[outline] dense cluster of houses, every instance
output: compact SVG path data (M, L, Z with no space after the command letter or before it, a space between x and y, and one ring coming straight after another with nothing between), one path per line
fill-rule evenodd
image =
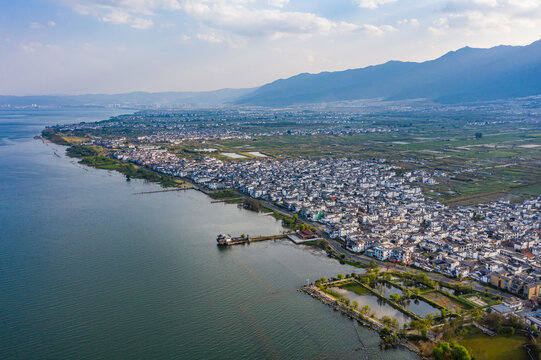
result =
M370 121L361 121L361 115L349 112L323 111L286 110L271 112L265 110L199 109L195 110L147 110L128 115L120 115L104 121L96 122L84 122L77 124L63 125L61 130L75 132L84 132L95 140L108 142L122 134L129 135L131 142L142 144L153 144L158 143L176 145L193 140L210 140L249 139L255 136L293 135L298 136L331 135L335 136L371 133L381 134L396 131L398 128L389 125L377 126ZM275 125L280 122L282 126L269 126L269 124Z
M200 161L181 158L165 150L133 148L114 153L118 159L143 165L163 173L188 178L211 189L235 188L255 198L265 199L299 214L307 219L324 224L330 237L342 239L350 251L364 253L377 259L399 262L454 277L468 277L500 288L529 299L537 298L541 291L541 243L540 238L541 198L530 198L519 204L512 204L507 201L499 201L477 206L451 208L427 198L422 194L420 185L435 183L433 175L421 170L401 172L383 159L366 161L347 159L324 159L316 161L294 159L281 161L266 159L237 162L222 161L213 157L206 157Z

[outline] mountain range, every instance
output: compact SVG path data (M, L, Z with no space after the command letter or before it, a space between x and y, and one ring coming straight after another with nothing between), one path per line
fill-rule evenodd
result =
M126 106L160 106L191 105L208 106L225 104L267 106L277 107L293 105L364 99L400 100L415 99L426 99L442 103L457 103L523 97L541 94L541 40L526 46L498 46L486 49L465 47L448 53L434 60L419 62L390 61L383 64L356 69L314 74L303 73L286 79L280 79L257 88L247 89L227 89L205 92L169 92L155 93L139 92L111 95L101 94L69 96L64 95L48 96L0 96L0 105L24 106L33 104L40 105L73 106L100 106L114 104Z
M351 70L313 74L300 74L287 79L281 79L265 85L237 99L234 103L241 104L272 106L279 106L306 103L316 103L349 100L381 98L387 100L399 100L424 98L439 102L452 103L484 100L503 99L541 94L541 40L526 46L499 46L487 49L482 49L466 47L446 54L434 60L422 62L410 62L390 61L384 64Z
M251 92L256 89L250 88L248 89L222 89L213 91L201 92L134 92L118 94L98 94L76 95L48 95L20 96L0 95L0 105L21 106L29 106L33 105L42 106L69 106L73 107L82 106L102 106L117 105L125 107L145 107L143 106L162 107L191 105L198 106L213 106L223 104L229 104L243 96Z

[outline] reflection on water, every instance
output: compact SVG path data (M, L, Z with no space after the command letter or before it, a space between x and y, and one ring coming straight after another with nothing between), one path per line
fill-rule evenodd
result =
M397 320L400 326L411 321L412 320L408 316L391 306L382 299L372 294L360 295L352 291L336 287L329 288L334 292L341 294L343 296L348 298L352 301L356 300L359 304L359 309L366 305L368 305L377 318L381 319L384 316L388 316Z
M374 286L375 290L376 290L387 298L389 298L391 294L397 294L403 297L404 293L401 289L386 282L379 282Z
M440 310L438 308L434 307L430 304L422 300L416 299L407 299L402 301L402 306L408 310L409 310L421 317L425 317L430 314L435 316L440 314Z

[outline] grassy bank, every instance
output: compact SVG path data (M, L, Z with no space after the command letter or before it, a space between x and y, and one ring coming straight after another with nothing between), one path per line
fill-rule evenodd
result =
M79 163L85 165L100 169L111 170L117 171L125 175L127 179L141 179L157 183L165 187L190 187L190 185L181 180L176 179L171 176L160 174L155 172L130 163L126 163L109 157L103 149L96 146L78 145L74 145L65 150L68 156L80 159Z
M209 196L213 199L217 200L236 199L243 197L243 196L236 191L234 190L227 189L225 190L210 191L206 194Z
M476 333L465 337L458 342L466 347L469 351L471 355L477 359L506 360L506 359L521 360L528 360L529 358L527 350L522 346L528 342L528 340L525 336L517 335L510 336L500 335L491 337L480 333Z

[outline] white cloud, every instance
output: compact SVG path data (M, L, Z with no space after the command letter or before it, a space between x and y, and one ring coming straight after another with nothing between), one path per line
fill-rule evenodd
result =
M289 3L289 0L268 0L269 5L274 6L280 8L282 8Z
M218 35L214 34L198 34L197 37L200 40L211 43L217 44L222 43L224 42L224 38Z
M273 8L250 8L240 1L210 0L197 1L193 0L183 0L182 9L190 16L206 26L243 36L267 36L271 38L277 38L294 35L326 35L350 32L358 30L359 26L345 22L336 22L309 12L288 12Z
M56 22L50 20L45 24L41 24L37 22L31 22L29 23L29 27L32 29L44 29L51 28L55 26L56 26Z
M397 29L390 25L374 26L376 25L365 24L367 25L363 25L363 31L370 34L377 35L382 35L389 32L393 32Z
M332 35L359 32L378 35L395 30L391 25L359 25L344 21L336 21L311 12L297 11L287 11L283 9L290 0L69 0L61 0L68 6L78 13L93 16L103 22L127 25L137 29L147 29L153 26L155 17L159 15L159 11L168 11L181 10L197 23L199 33L206 35L198 39L209 42L216 42L217 38L206 38L209 33L219 36L223 39L235 37L266 37L270 39L280 39L286 37L296 37L302 39L306 39L316 35L328 36ZM361 0L359 6L374 7L397 0Z
M156 11L160 9L167 10L179 10L181 7L179 0L61 0L65 6L69 7L79 14L93 16L104 22L108 22L116 24L126 24L137 29L147 29L153 26L154 22L149 18L154 16Z
M472 35L480 32L496 34L503 33L509 33L519 28L532 28L541 26L541 2L533 0L452 0L446 3L443 15L434 21L433 26L428 28L431 33L440 35L448 33L450 31L458 31L468 35Z
M397 24L400 25L406 25L415 26L415 27L420 25L420 24L419 20L415 18L410 18L412 19L402 19L397 21Z
M154 23L151 19L139 18L134 18L132 21L130 26L133 28L138 29L147 29L153 26L155 24Z
M362 8L375 9L382 5L395 2L398 0L359 0L358 6Z
M22 43L21 48L24 52L29 53L35 53L39 50L42 49L46 49L55 50L60 49L60 46L53 44L44 44L40 42L28 42L30 43L23 44Z

